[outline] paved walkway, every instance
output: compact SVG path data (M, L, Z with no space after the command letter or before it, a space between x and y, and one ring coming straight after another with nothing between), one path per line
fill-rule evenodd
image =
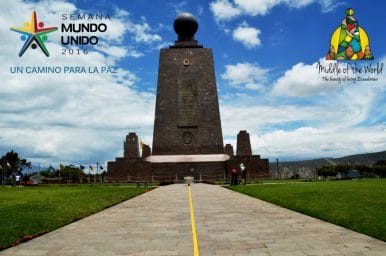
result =
M192 184L191 189L200 255L272 255L351 255L386 255L386 243L316 219L216 186L201 184ZM192 236L188 190L185 185L172 185L158 188L118 205L27 242L0 252L0 255L18 256L55 255L65 256L70 255L100 256L117 255L193 255Z

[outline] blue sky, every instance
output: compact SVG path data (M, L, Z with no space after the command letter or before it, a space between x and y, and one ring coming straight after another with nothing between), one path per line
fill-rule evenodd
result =
M224 143L230 143L234 145L238 131L246 129L250 133L253 152L265 158L287 160L306 159L320 157L336 157L351 154L386 150L385 74L374 75L379 81L349 83L323 82L315 67L318 62L328 65L323 59L328 50L331 33L339 26L347 7L353 7L360 26L366 30L375 59L374 64L386 62L386 47L384 42L386 33L385 20L386 3L381 1L285 0L224 0L202 1L156 1L142 0L120 1L0 1L0 8L4 14L0 19L2 40L0 73L4 80L0 87L0 154L14 149L24 157L43 165L65 163L81 164L102 163L122 155L123 139L128 132L135 131L144 142L151 145L159 54L159 49L167 47L177 39L172 24L177 14L183 11L190 12L199 19L199 29L195 36L200 44L213 49L218 90L219 94ZM20 41L17 35L9 30L9 26L20 26L28 20L33 10L37 11L38 17L49 25L60 25L62 13L100 13L109 14L108 31L100 36L100 42L97 47L91 47L88 56L61 56L60 33L50 35L47 44L52 56L48 59L37 51L27 53L21 58L17 57ZM9 67L22 65L37 66L48 65L115 66L119 68L118 74L78 74L74 75L26 74L10 74Z

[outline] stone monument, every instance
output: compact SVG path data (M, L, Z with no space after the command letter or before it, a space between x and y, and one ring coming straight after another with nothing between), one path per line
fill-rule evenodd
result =
M215 77L212 50L199 45L194 39L194 35L198 28L198 22L191 14L183 13L174 20L174 28L178 36L178 41L168 49L161 49L159 65L156 103L152 155L222 154L223 154L223 142Z
M152 155L147 160L152 163L152 170L155 176L166 176L165 173L174 174L176 179L180 180L185 176L194 176L196 181L204 176L208 178L224 178L224 165L229 156L224 154L223 141L215 76L212 50L199 45L193 37L198 28L198 23L195 17L188 13L182 13L174 20L174 29L178 36L178 40L168 49L162 49L160 55L154 127Z
M142 158L139 157L138 137L129 134L124 145L124 157L108 163L108 176L111 181L127 176L133 177L134 173L138 178L147 176L149 180L169 181L178 182L183 180L185 176L194 176L194 180L203 180L208 181L228 179L230 168L243 162L251 174L260 172L268 174L268 161L252 155L251 147L248 133L244 130L238 135L237 150L236 156L234 156L232 145L227 144L224 153L224 149L212 50L199 45L194 36L198 28L198 21L194 16L188 13L182 13L174 20L174 29L178 36L177 41L167 49L161 49L160 53L156 100L152 151L150 156L150 146L142 147Z

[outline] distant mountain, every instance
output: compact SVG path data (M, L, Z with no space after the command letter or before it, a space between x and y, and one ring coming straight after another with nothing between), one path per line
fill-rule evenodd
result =
M346 156L338 158L324 158L309 160L297 161L283 162L279 162L279 172L282 177L289 178L293 176L294 174L298 174L302 177L306 178L310 178L315 176L315 169L322 166L327 165L345 165L347 164L351 166L360 165L373 165L377 162L381 160L386 160L386 151L382 151L380 152L359 154ZM270 170L274 177L278 176L277 171L277 167L276 162L270 162Z

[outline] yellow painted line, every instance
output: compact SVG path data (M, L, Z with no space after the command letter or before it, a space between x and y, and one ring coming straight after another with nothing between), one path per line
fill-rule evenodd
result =
M190 186L188 186L189 203L190 207L190 214L192 230L192 234L193 248L194 256L199 256L199 249L197 235L195 221L193 205L192 199L192 195Z

